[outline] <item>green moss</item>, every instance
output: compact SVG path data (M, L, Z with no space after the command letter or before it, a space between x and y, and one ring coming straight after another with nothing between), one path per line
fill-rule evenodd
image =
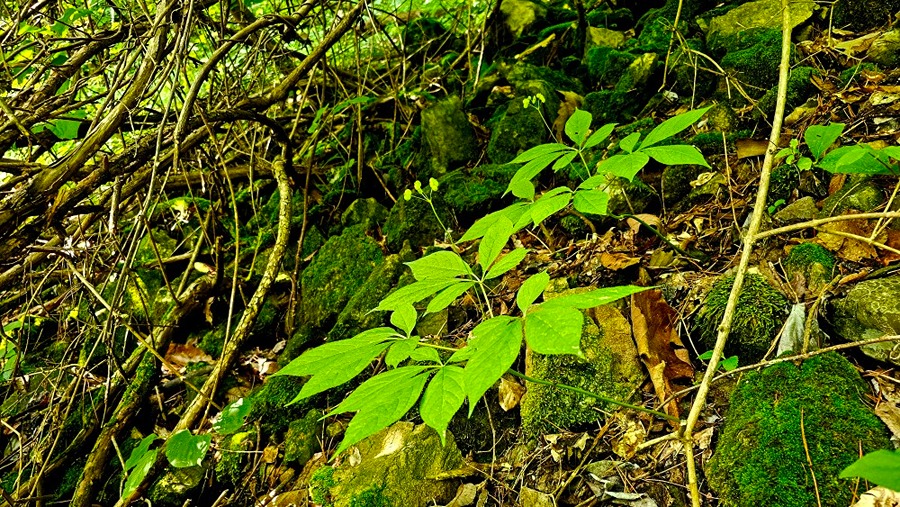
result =
M303 417L309 409L309 400L302 400L296 403L291 403L302 387L303 383L300 377L288 376L274 376L268 378L265 384L257 391L251 395L250 400L252 407L248 420L253 421L259 421L261 429L267 434L281 434L287 429L292 421Z
M799 106L815 93L816 89L812 82L812 76L820 74L818 70L811 67L802 66L792 69L790 73L787 86L786 105L786 110L790 111ZM757 105L758 109L768 117L774 112L776 103L777 93L777 86L772 86L759 101Z
M835 27L845 28L855 31L863 31L883 25L893 19L894 13L900 11L900 0L854 0L848 1L836 2L834 6L833 22Z
M725 506L762 505L776 507L816 505L819 497L826 506L849 506L857 488L856 479L838 479L840 471L855 460L860 453L890 446L888 434L883 425L861 400L868 389L859 374L847 360L835 353L828 353L805 361L800 368L791 363L779 363L760 372L749 372L732 394L725 425L715 452L706 471L707 478ZM815 475L815 486L809 466L811 461Z
M384 224L388 216L389 211L381 204L373 198L368 198L364 199L360 198L352 202L347 208L341 216L341 222L344 227L358 225L362 225L367 232L375 231Z
M492 163L506 164L516 157L519 153L547 141L549 134L544 118L555 118L559 105L556 90L545 81L534 80L521 83L516 88L516 96L503 107L498 108L494 116L488 123L492 131L486 154ZM537 108L533 106L526 108L523 102L525 97L539 95L544 96L546 101Z
M629 66L636 59L634 54L609 47L594 47L589 50L586 55L584 60L587 67L589 78L596 88L603 86L610 86L614 85Z
M460 170L449 173L439 180L439 191L448 207L454 211L460 221L470 223L499 206L503 195L511 178L522 165L516 164L485 164L469 170Z
M354 496L350 500L350 507L394 507L394 503L384 494L384 486L374 486Z
M221 483L232 487L241 485L243 482L244 470L250 461L250 452L256 444L257 436L255 430L236 433L228 436L220 444L221 457L215 465L216 479Z
M302 298L300 312L305 323L313 327L326 326L330 324L351 297L363 284L373 269L383 261L384 257L380 246L371 238L365 234L362 226L354 226L346 229L340 236L330 238L316 255L310 264L302 273Z
M794 164L783 164L772 170L770 181L770 189L766 199L770 206L779 200L788 201L791 197L793 190L798 188L800 183L800 169Z
M862 72L869 72L876 73L881 71L876 64L869 62L863 62L843 70L840 74L840 87L843 88L853 83L862 81Z
M661 193L667 207L671 208L677 206L689 194L692 189L691 182L695 180L703 170L700 166L668 166L663 169L661 180ZM719 141L721 145L721 135Z
M285 436L284 451L284 458L285 462L296 464L300 468L312 457L314 453L320 451L319 438L322 427L321 417L323 413L317 409L311 409L304 417L291 422Z
M401 198L393 206L383 229L387 245L390 251L396 252L401 249L405 241L409 241L410 245L414 247L420 247L432 245L435 240L442 240L445 234L430 205L421 199L414 198L407 201ZM440 194L436 193L433 197L434 206L444 225L448 227L452 224L448 211Z
M329 490L338 484L333 476L335 471L333 467L329 466L322 466L313 473L309 481L311 498L315 504L325 507L333 506Z
M600 91L589 93L584 98L583 109L592 114L593 118L592 126L595 127L608 123L617 122L634 118L642 106L633 94L616 90L600 90Z
M663 16L656 16L646 21L638 37L629 41L629 45L642 52L650 52L660 54L664 54L667 52L673 33L672 29L675 23L672 20Z
M781 54L781 31L774 29L768 30L749 30L732 39L729 52L721 59L722 67L732 72L743 82L752 86L745 88L751 96L758 96L762 93L755 90L772 88L777 82Z
M745 279L739 296L731 328L730 336L725 351L727 355L738 355L742 363L752 363L761 359L770 346L787 313L787 301L784 296L769 284L763 276L756 274L748 274ZM704 346L711 350L716 340L718 326L724 314L726 303L734 282L734 275L717 280L709 293L699 314L697 323Z
M626 7L618 8L612 8L607 5L601 5L601 6L588 12L586 16L586 20L589 26L616 29L622 29L633 26L634 22L634 16L630 9Z
M834 273L835 265L835 256L821 245L810 242L806 242L792 248L783 262L785 272L789 281L800 283L816 294L830 281Z

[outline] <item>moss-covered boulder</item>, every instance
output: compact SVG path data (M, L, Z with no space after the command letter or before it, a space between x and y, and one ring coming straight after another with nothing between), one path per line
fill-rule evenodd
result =
M547 8L540 3L529 0L504 0L500 5L500 12L502 13L505 26L514 38L518 38L528 31L534 26L542 22L547 15Z
M730 333L725 351L727 355L738 355L742 363L753 363L761 359L769 348L788 313L788 301L763 276L751 273L746 276L738 298ZM703 345L708 349L712 349L716 340L718 327L724 314L727 301L734 282L734 276L730 275L716 281L707 295L697 318L697 326Z
M328 239L302 274L302 297L300 312L304 323L314 327L326 326L332 322L349 300L364 283L370 274L384 259L384 255L378 243L365 234L363 226L354 226L347 229L340 235Z
M788 279L799 295L807 294L817 297L832 279L835 267L835 258L833 254L822 246L811 242L806 242L793 247L783 261L783 266Z
M304 382L301 378L292 376L269 376L262 387L255 391L249 398L252 407L247 421L259 421L261 429L267 434L282 434L289 426L292 421L302 418L306 415L310 407L308 401L302 400L297 403L290 404L300 391Z
M436 102L421 112L422 137L430 153L430 175L437 177L474 159L478 154L478 144L473 127L467 117L458 98L453 97Z
M304 417L291 422L285 435L284 452L284 461L302 468L312 457L315 453L321 450L319 436L322 432L323 424L320 420L322 412L316 409L311 409Z
M720 63L723 68L741 81L753 87L744 87L749 94L757 96L762 94L753 90L768 89L777 84L779 63L781 58L781 29L760 30L745 32L735 37L733 44L727 47L728 51L722 58Z
M854 0L836 2L834 6L833 17L834 26L855 31L864 31L876 27L892 23L894 14L900 10L900 0Z
M455 171L448 174L439 180L439 190L448 207L454 212L461 223L470 224L476 219L501 206L501 199L512 177L521 166L520 164L484 164L472 169Z
M814 68L806 66L799 66L791 69L787 85L786 106L786 111L790 111L800 106L811 96L818 90L812 83L812 77L819 74L818 70ZM777 98L777 84L767 91L759 101L757 105L757 111L767 117L771 117L774 112Z
M595 89L605 86L613 86L635 59L635 55L629 52L619 50L610 46L598 46L587 50L584 60L588 72L588 76Z
M715 17L710 20L707 35L707 43L712 47L720 46L726 44L728 40L741 33L754 29L763 29L780 30L782 22L782 9L780 0L757 0L737 6L720 16ZM795 27L803 23L811 17L816 7L814 0L801 0L789 2L791 28ZM780 45L776 47L780 50Z
M833 320L835 332L846 341L862 340L900 333L900 276L894 275L860 282L847 292L846 296L833 302ZM896 345L893 341L866 345L860 348L863 353L878 360L900 365L900 355L895 351Z
M415 248L433 245L435 240L443 240L445 236L445 231L442 226L447 227L452 226L451 217L440 193L436 193L432 195L434 210L427 202L415 196L409 200L399 199L391 209L383 230L388 249L393 252L399 252L406 241ZM440 220L435 216L435 212L440 216Z
M633 118L640 111L643 106L633 95L622 91L606 89L584 95L583 109L593 115L592 127L596 128L607 123L626 121Z
M251 453L257 444L258 433L254 430L241 431L225 437L219 445L220 457L215 466L215 472L216 478L219 482L233 487L242 485L246 467L252 462Z
M162 507L179 507L195 496L196 491L202 483L207 471L207 467L202 465L182 468L169 467L150 488L148 496L153 505L158 505Z
M864 212L872 211L884 202L884 191L871 178L865 175L851 175L847 180L842 188L825 199L822 203L821 217L828 217L842 214L849 210Z
M532 377L573 386L625 402L640 385L643 375L632 338L629 324L623 315L613 307L608 305L589 310L582 333L581 346L584 358L568 355L542 355L528 351L526 357L526 374ZM556 433L563 429L574 429L597 420L600 411L607 407L602 401L569 391L526 381L527 391L521 401L522 430L527 439L535 439L546 433ZM561 291L546 297L562 296L570 291Z
M373 198L361 198L353 201L341 215L341 224L345 227L350 227L356 225L361 225L367 231L375 231L383 225L388 217L389 211L383 205Z
M452 435L448 433L445 446L441 444L440 438L434 430L424 425L415 425L409 422L399 422L355 445L351 451L359 460L345 460L336 468L324 467L315 472L310 485L314 501L321 505L340 507L367 505L382 507L424 507L437 504L445 505L453 498L459 483L453 479L440 480L439 476L448 472L463 469L465 462L454 442Z
M523 82L516 86L516 97L502 107L488 125L492 131L486 154L492 162L499 164L509 163L519 153L537 145L547 142L550 134L548 130L548 118L555 118L560 102L553 87L545 81L532 80ZM524 101L525 97L539 97L543 97L544 101L532 101L530 106L526 107Z
M732 394L723 429L713 455L705 471L710 485L725 506L742 507L748 506L791 507L805 505L842 506L849 505L855 497L858 486L855 479L838 479L841 470L855 461L861 452L865 453L890 446L887 429L864 403L866 385L852 364L836 353L829 353L805 361L799 368L792 363L782 363L746 375Z
M607 47L616 49L621 47L625 41L625 34L621 31L600 27L589 26L587 32L587 38L585 48L586 52L592 48L601 47Z

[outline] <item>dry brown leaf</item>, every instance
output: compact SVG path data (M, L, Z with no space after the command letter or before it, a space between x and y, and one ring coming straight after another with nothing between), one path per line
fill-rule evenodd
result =
M640 262L640 258L636 257L631 257L623 253L615 253L603 252L600 256L600 262L602 266L613 271L627 268Z
M849 234L864 237L869 237L875 225L865 220L846 220L822 225L817 238L824 247L832 251L840 258L853 262L859 262L863 260L878 258L878 252L874 246L865 242L838 234L828 234L831 232ZM887 235L881 234L884 238L876 238L877 242L885 239Z
M188 344L170 343L165 356L166 360L173 366L182 371L189 363L196 362L204 362L212 364L215 360L198 347Z
M642 225L635 218L636 218L657 229L658 231L663 232L663 229L661 220L658 216L645 213L635 215L635 217L626 219L626 222L633 233L637 233Z
M659 290L649 290L633 295L631 308L633 329L635 339L640 357L650 373L652 382L658 398L662 401L675 391L673 381L692 378L694 373L693 367L686 359L686 352L676 330L678 316L676 311L665 302ZM673 400L664 407L666 413L678 417L677 403Z
M618 437L613 440L612 445L613 452L624 459L630 459L637 451L638 446L644 442L647 433L643 425L637 419L629 418L624 421L620 420L620 427L624 430Z
M516 407L519 403L522 397L526 393L526 388L514 380L509 379L504 376L501 379L498 391L499 404L504 411L508 411Z
M579 95L573 92L567 91L559 91L563 98L560 103L558 114L552 126L557 140L561 142L564 138L564 128L566 123L576 109L582 106L583 98Z

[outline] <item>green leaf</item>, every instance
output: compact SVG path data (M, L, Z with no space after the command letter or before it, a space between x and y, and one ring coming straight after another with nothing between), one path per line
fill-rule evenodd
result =
M542 144L529 149L516 157L509 163L522 163L531 161L539 157L554 153L557 153L569 150L570 148L563 144L557 143L550 143L546 144Z
M606 215L608 211L609 194L602 190L593 189L591 190L580 190L576 191L573 201L573 205L576 210L582 213L598 215Z
M585 309L600 306L648 289L652 287L642 287L630 285L626 286L618 286L603 288L581 293L569 294L551 299L542 304L544 306L564 306Z
M835 142L839 138L843 131L845 124L841 123L832 123L827 126L815 125L808 127L804 133L804 139L811 153L816 160L820 160L825 153Z
M578 156L578 152L573 151L564 155L555 161L552 167L553 171L558 171L566 167Z
M634 150L634 148L640 138L640 133L634 132L619 142L619 146L622 150L628 153L632 153Z
M599 170L612 175L632 181L637 174L649 161L649 156L642 152L631 153L633 154L621 155L615 155L603 161L599 166Z
M391 324L405 332L407 336L411 335L416 323L418 315L412 304L401 305L401 306L391 313L390 320Z
M550 279L549 275L545 272L539 272L525 280L520 287L516 296L516 304L521 311L526 314L528 309L544 291L549 283Z
M155 434L151 434L143 438L139 444L131 452L128 459L125 463L125 470L128 471L135 467L148 452L150 447L159 437Z
M518 265L525 257L528 251L527 249L519 247L502 256L488 271L484 278L485 280L495 278L504 274Z
M558 187L541 196L533 205L531 211L531 217L534 224L536 226L555 213L563 209L568 205L572 198L571 190L566 187Z
M143 454L134 466L129 475L123 487L122 498L126 498L136 491L152 468L157 458L158 450L153 450Z
M541 305L528 313L525 318L525 339L533 351L542 354L570 354L581 356L580 343L583 324L583 315L580 310L570 307L558 307Z
M173 467L182 468L201 465L203 460L207 453L211 442L211 435L207 434L201 435L192 435L190 430L184 429L170 436L165 447L165 453L169 462Z
M482 273L486 273L491 265L500 253L508 241L513 232L513 226L512 222L504 217L497 221L486 233L483 237L479 245L478 256L478 262L482 269Z
M558 158L563 156L564 152L557 151L541 155L532 160L519 169L514 175L510 181L508 188L504 194L511 192L518 197L531 199L529 197L517 195L514 191L521 182L529 182L542 171ZM566 147L566 151L570 150ZM520 190L524 187L519 187Z
M671 118L665 121L648 134L642 143L639 149L647 148L656 144L677 134L686 129L695 123L709 110L711 106L705 108L688 111Z
M516 223L529 207L531 203L526 203L520 202L498 211L487 215L475 222L457 242L460 243L481 238L496 222L502 218L507 218L511 223Z
M696 147L689 145L669 145L671 146L652 147L640 150L658 162L664 165L700 165L706 167L710 167L700 151Z
M438 353L434 348L428 347L419 347L412 352L410 356L411 359L417 362L430 362L440 364L441 362L440 357Z
M604 173L600 173L592 176L583 181L578 187L580 189L593 189L607 182L610 178Z
M896 491L900 491L900 452L887 450L877 450L863 456L843 470L840 474L840 478L860 477L882 487Z
M535 186L530 180L520 180L509 185L507 191L512 193L516 197L527 200L533 200L535 193Z
M347 398L330 412L328 416L353 411L357 412L349 424L343 440L335 453L339 453L363 439L374 434L400 419L417 401L428 378L428 373L422 374L427 368L422 366L406 366L384 372L369 379L352 392Z
M461 281L444 289L436 295L428 304L425 312L426 314L439 312L451 304L474 285L475 281Z
M613 123L604 125L590 136L588 138L583 147L585 149L593 148L598 145L602 142L607 139L614 129L617 124Z
M472 330L472 336L467 346L473 350L465 368L464 384L469 401L469 417L477 402L483 395L512 365L518 356L521 347L522 337L522 320L507 316L497 316L482 322Z
M812 169L813 164L813 160L808 157L801 157L797 162L797 166L800 170L804 171Z
M828 152L818 164L820 168L832 173L883 175L890 175L896 172L895 166L891 165L888 157L885 153L880 153L865 145L851 145L838 148Z
M246 398L240 398L225 407L212 427L215 432L220 435L229 435L234 433L240 429L244 422L245 417L250 413L252 406L250 399Z
M400 288L385 297L374 310L377 311L386 311L395 310L404 305L413 304L433 295L451 285L458 283L459 280L452 278L447 279L429 279L415 282L409 285Z
M459 255L452 251L447 250L443 250L431 254L412 262L405 263L410 268L416 280L420 281L428 279L441 278L446 279L461 276L472 275L471 269L467 263L461 259Z
M408 338L395 341L390 346L384 360L387 365L392 368L396 368L401 363L410 357L411 352L417 348L418 342L418 338Z
M388 347L389 343L380 343L396 335L391 328L375 328L359 334L352 338L325 344L307 351L279 371L274 375L311 376L293 401L297 401L345 383L357 375Z
M731 356L721 361L720 366L724 371L729 371L733 370L738 367L739 361L738 356Z
M78 137L78 133L80 122L78 121L62 119L58 119L50 122L47 128L56 135L59 139L64 140L74 139Z
M580 109L576 109L566 122L564 129L567 136L576 146L581 146L585 139L589 130L592 119L592 115L588 112Z
M462 405L465 399L464 376L464 370L457 366L445 366L438 371L432 379L423 393L420 404L420 415L426 424L436 430L441 437L442 443L445 443L446 430L450 421Z
M448 363L456 363L460 362L467 361L471 358L472 353L472 349L467 346L462 348L455 351L448 359Z

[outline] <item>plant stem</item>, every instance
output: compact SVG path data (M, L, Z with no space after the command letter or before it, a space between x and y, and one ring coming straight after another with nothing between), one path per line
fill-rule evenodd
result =
M658 411L616 400L612 398L579 388L574 386L532 377L526 375L518 372L512 369L508 369L507 373L527 381L577 393L586 396L598 399L607 403L647 413L677 423L681 422L678 418Z

